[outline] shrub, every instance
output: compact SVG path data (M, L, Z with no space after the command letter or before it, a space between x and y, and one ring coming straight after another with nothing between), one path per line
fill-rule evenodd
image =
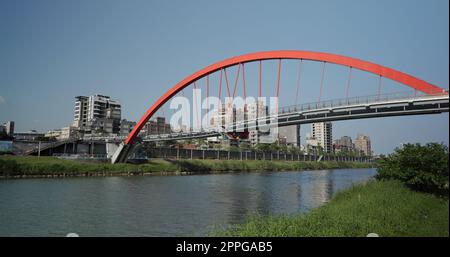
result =
M398 180L415 190L444 195L448 195L449 191L448 147L442 144L434 143L429 143L425 145L415 144L406 144L401 147L395 149L394 153L380 159L378 166L378 175L375 177L380 180L391 179Z
M12 160L4 160L0 159L0 175L4 176L5 175L13 175L18 172L18 165L16 161Z

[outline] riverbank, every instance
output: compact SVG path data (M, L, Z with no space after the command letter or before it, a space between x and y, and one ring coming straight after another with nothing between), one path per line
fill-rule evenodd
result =
M263 171L281 171L300 170L323 169L356 168L371 168L375 164L367 163L339 162L320 162L276 161L268 161L250 160L246 161L230 160L175 160L153 159L145 163L139 164L113 164L101 162L66 160L53 157L19 156L0 156L0 178L27 178L50 177L113 176L159 175L174 175L197 174L220 173L240 172Z
M245 224L237 225L226 230L214 230L212 236L276 236L365 236L370 233L375 233L381 236L449 236L449 198L442 198L429 194L413 191L397 181L372 181L364 185L356 185L349 189L338 193L329 202L307 214L303 214L292 216L251 216Z

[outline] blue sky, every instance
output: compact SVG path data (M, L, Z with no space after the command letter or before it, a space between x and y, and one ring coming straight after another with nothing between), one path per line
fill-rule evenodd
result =
M68 125L72 121L74 96L97 93L109 95L120 100L123 106L123 118L136 121L154 101L175 83L197 70L222 59L250 52L283 49L310 50L340 54L374 62L408 73L444 88L448 88L449 52L449 2L445 0L326 1L77 1L1 1L0 2L0 121L15 120L18 131L34 129L43 131ZM369 134L376 153L385 153L404 142L449 142L449 114L406 117L398 117L334 122L334 138L344 135L355 137L358 132ZM343 85L348 72L345 68L327 66L324 87L324 100L343 97ZM301 102L313 102L317 100L320 65L316 63L307 63L302 81ZM282 64L281 101L293 104L297 63L287 62ZM356 72L352 81L352 96L377 94L376 81L373 76ZM264 91L274 90L275 64L267 63ZM409 88L383 80L383 93L409 90ZM251 81L253 67L249 64L247 75ZM309 132L309 126L303 126L303 133Z

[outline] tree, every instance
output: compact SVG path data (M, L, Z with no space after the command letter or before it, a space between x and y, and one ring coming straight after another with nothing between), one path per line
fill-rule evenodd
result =
M260 143L255 146L254 149L259 152L275 152L279 150L279 148L277 144L276 143L266 144Z
M426 192L448 195L449 191L449 176L448 163L449 159L448 152L448 147L442 144L434 143L429 143L425 145L415 144L406 144L401 147L395 149L394 153L390 154L386 157L381 158L378 162L378 175L375 177L380 180L393 179L401 181L413 189Z

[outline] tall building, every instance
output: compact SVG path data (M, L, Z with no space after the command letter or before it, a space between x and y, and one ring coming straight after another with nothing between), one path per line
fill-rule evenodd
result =
M279 127L278 130L278 135L279 141L285 141L286 144L291 146L300 147L301 143L300 130L300 125L290 125L292 126Z
M320 146L323 150L324 152L328 153L332 152L332 123L330 122L322 122L318 123L313 123L311 126L311 134L309 138L307 138L307 144L311 147L318 147Z
M97 95L85 96L77 96L75 101L74 120L73 125L77 128L85 131L85 133L94 133L97 131L102 131L106 133L119 133L120 129L121 113L121 104L117 101L112 99L108 96L101 95L95 94Z
M212 128L219 129L225 129L227 125L231 124L235 119L236 112L236 108L234 108L231 101L227 101L226 103L222 103L219 109L211 119L210 124Z
M85 96L76 96L75 99L74 116L74 120L73 124L75 127L82 128L86 127L87 123L88 115L87 116L88 111L88 107L89 97Z
M14 137L14 128L15 124L14 121L9 121L5 123L6 133L7 135L12 137L13 135Z
M0 125L0 132L2 132L6 134L6 136L11 137L15 136L14 135L14 121L8 121L8 122L1 124Z
M274 138L269 129L260 126L256 129L249 129L249 137L250 145L253 147L258 144L271 143L275 142L276 138ZM260 119L264 117L269 116L269 111L268 106L265 105L263 101L257 101L249 105L247 110L248 114L248 120L253 120Z
M334 143L334 148L335 152L350 152L354 150L354 145L352 141L351 137L347 136L343 136L339 139L336 139Z
M361 134L358 134L356 139L355 142L355 149L362 152L367 156L371 156L372 154L371 145L371 141L369 136Z

